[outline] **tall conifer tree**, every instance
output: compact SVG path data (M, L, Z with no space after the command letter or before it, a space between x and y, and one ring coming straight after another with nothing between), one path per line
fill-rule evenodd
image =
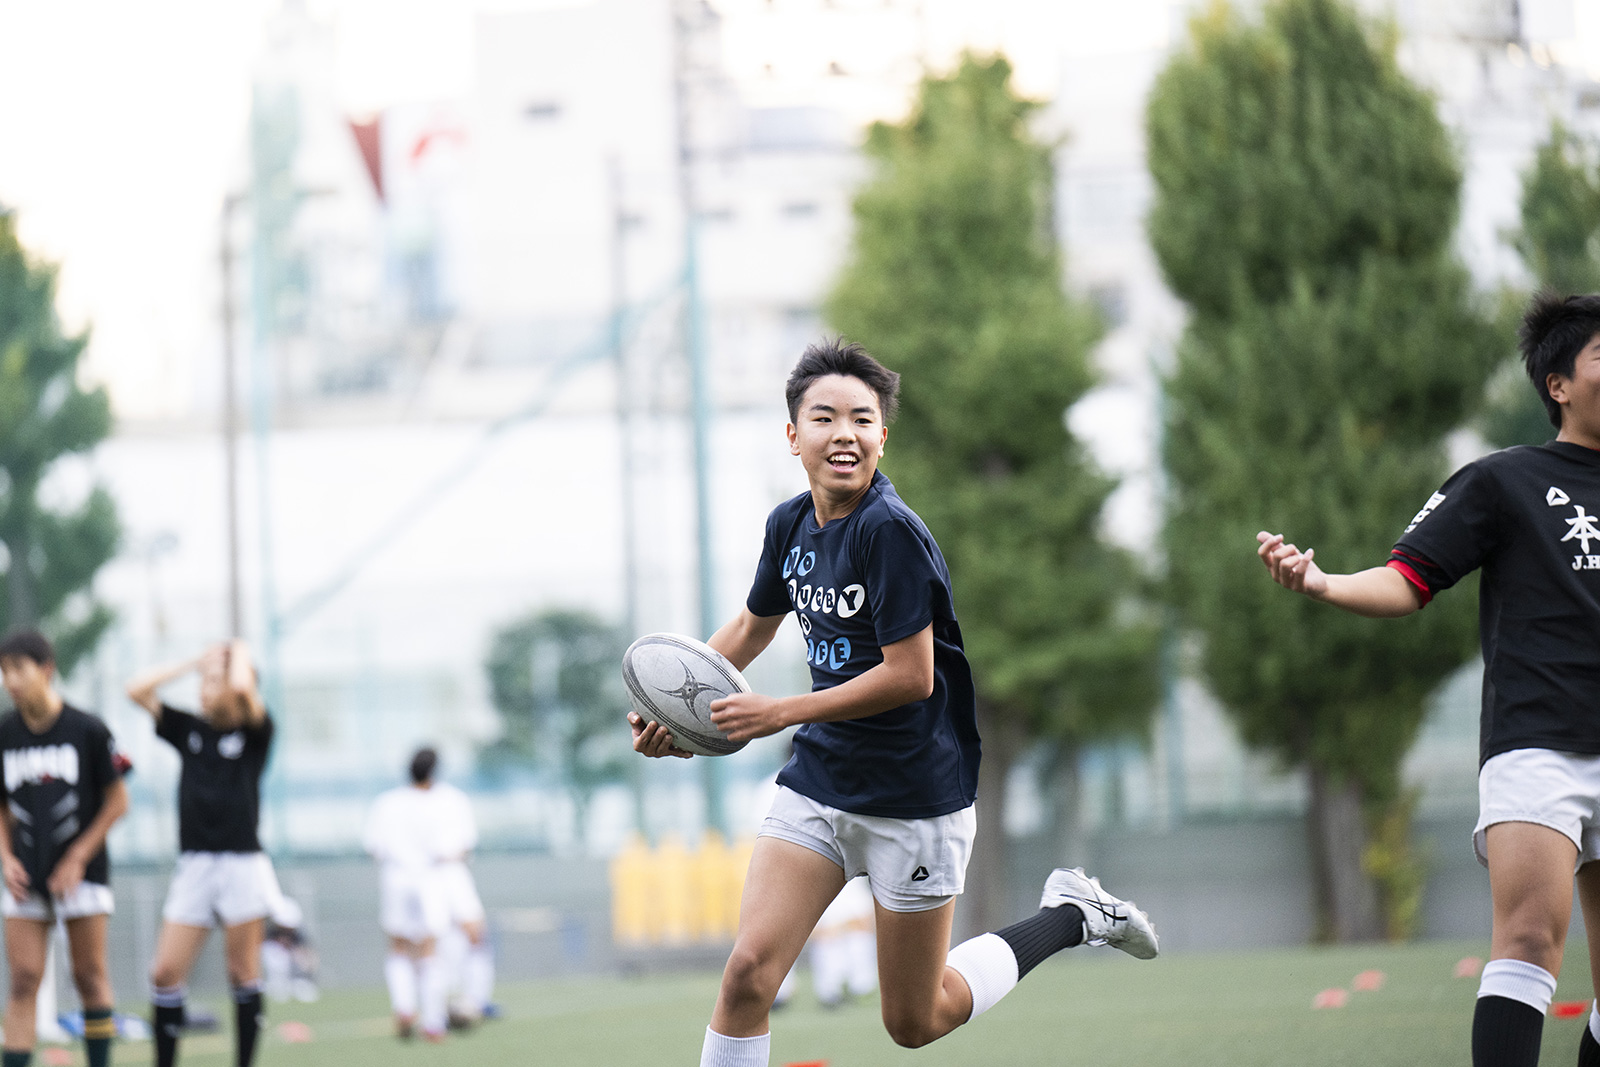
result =
M1132 558L1100 538L1101 510L1115 483L1100 473L1064 425L1064 414L1094 382L1088 356L1101 331L1095 313L1065 296L1053 227L1051 152L1027 128L1036 106L1013 93L1007 61L966 56L952 76L926 78L912 113L902 124L876 124L866 146L876 171L855 202L856 231L852 253L826 307L830 323L903 375L901 413L890 431L883 468L937 538L952 572L957 610L977 684L984 759L980 780L979 849L1002 849L1004 784L1012 760L1031 739L1048 738L1066 746L1145 732L1157 697L1156 627L1137 607L1141 581ZM973 863L973 921L985 929L1010 910L1000 852Z
M1519 229L1512 240L1536 287L1567 294L1600 292L1600 144L1556 121L1523 176ZM1496 446L1545 443L1556 435L1541 401L1531 386L1519 358L1511 356L1492 384L1489 405L1482 421L1484 435ZM1512 289L1504 295L1502 320L1508 351L1529 294Z
M78 507L58 511L40 500L40 488L55 463L63 457L89 451L109 434L112 417L104 388L84 390L78 380L78 363L88 335L64 336L55 311L55 270L32 260L18 242L13 215L0 211L0 539L6 550L4 585L0 585L0 615L8 627L28 626L43 629L55 642L59 670L64 674L96 644L112 618L108 608L94 599L89 587L96 571L115 554L120 530L112 500L103 488L95 487Z
M1254 552L1257 530L1281 531L1335 571L1379 564L1406 523L1448 473L1444 437L1470 415L1502 350L1451 250L1461 184L1460 162L1430 98L1398 69L1393 27L1368 23L1341 0L1273 0L1254 23L1217 4L1193 23L1191 40L1159 77L1147 104L1148 162L1157 189L1148 229L1167 280L1192 313L1169 380L1165 452L1170 488L1165 538L1175 605L1201 643L1199 670L1250 745L1306 771L1309 785L1308 831L1322 936L1344 941L1403 934L1420 892L1420 867L1409 853L1400 769L1436 685L1473 654L1475 602L1469 590L1456 590L1407 620L1379 625L1285 593L1269 580Z

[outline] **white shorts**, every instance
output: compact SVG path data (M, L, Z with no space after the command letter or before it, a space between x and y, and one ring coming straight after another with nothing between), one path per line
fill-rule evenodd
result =
M758 833L807 847L841 866L847 881L866 873L874 899L890 912L915 912L936 909L963 892L965 874L977 828L974 806L944 815L921 819L903 819L852 814L817 802L786 787L779 787L771 808Z
M172 877L162 915L165 921L191 926L208 928L214 925L229 927L265 918L270 913L277 883L269 858L262 852L191 852L181 853Z
M450 901L438 868L423 870L409 870L387 864L380 874L380 925L386 935L415 943L419 943L442 936L451 925Z
M446 898L450 923L455 924L476 923L485 920L485 910L475 886L475 882L466 863L458 861L442 864L437 871Z
M1501 753L1484 762L1479 775L1480 815L1473 834L1474 850L1479 862L1487 866L1486 833L1488 826L1504 822L1526 822L1546 826L1564 834L1578 847L1577 867L1600 858L1600 757L1529 747Z
M69 920L98 915L111 915L114 911L114 897L108 885L84 881L66 898L57 899L33 891L23 902L18 902L9 891L0 888L0 915L7 919L16 918L51 924L58 919Z

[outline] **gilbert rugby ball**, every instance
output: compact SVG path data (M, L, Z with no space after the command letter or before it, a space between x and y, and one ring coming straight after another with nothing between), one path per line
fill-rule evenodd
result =
M624 652L622 670L632 707L646 722L657 721L671 733L674 745L687 751L707 756L726 755L744 748L746 741L731 741L710 721L710 703L732 693L751 691L741 674L726 657L702 642L679 634L657 632L640 637Z

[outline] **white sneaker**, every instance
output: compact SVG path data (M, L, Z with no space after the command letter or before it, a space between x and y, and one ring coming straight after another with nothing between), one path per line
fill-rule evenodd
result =
M1082 868L1053 870L1046 882L1040 904L1041 908L1056 907L1070 903L1082 910L1085 920L1085 943L1093 945L1110 945L1140 959L1152 959L1158 954L1158 936L1147 915L1130 902L1114 897L1102 888L1097 878L1088 878Z

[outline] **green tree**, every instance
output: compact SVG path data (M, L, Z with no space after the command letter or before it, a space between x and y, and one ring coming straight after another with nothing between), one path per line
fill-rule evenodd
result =
M1600 292L1600 146L1591 138L1567 129L1557 120L1523 176L1519 229L1511 239L1538 288L1569 294ZM1518 358L1512 357L1495 378L1481 425L1485 437L1497 446L1545 443L1556 433ZM1508 352L1528 294L1510 289L1503 296L1501 319Z
M912 114L901 125L875 124L866 143L876 174L856 198L853 252L826 305L829 322L903 375L901 412L890 432L884 470L934 533L950 566L967 653L975 671L984 744L978 848L999 850L973 863L976 923L990 926L1009 905L1004 877L1004 788L1009 768L1026 743L1043 738L1070 749L1096 740L1145 734L1158 695L1156 622L1140 605L1141 579L1133 558L1100 538L1101 511L1114 483L1098 471L1064 424L1064 414L1094 382L1088 354L1100 335L1099 319L1088 307L1065 297L1051 214L1051 149L1031 136L1027 121L1038 105L1014 94L1006 60L965 56L952 76L925 78Z
M592 795L600 786L625 780L630 747L624 720L628 704L619 666L627 643L621 630L584 611L557 609L535 613L505 625L494 634L486 666L493 704L501 716L502 735L481 754L490 768L519 763L545 767L566 784L574 803L578 830L583 832Z
M1168 281L1192 312L1168 380L1164 453L1170 488L1165 533L1173 604L1201 640L1198 671L1227 708L1245 743L1306 772L1310 792L1307 823L1321 936L1342 941L1401 935L1422 883L1422 870L1409 845L1400 768L1437 684L1472 655L1474 597L1460 589L1407 619L1379 624L1291 595L1269 581L1253 551L1258 529L1281 530L1334 571L1381 563L1404 524L1448 473L1444 437L1470 415L1503 351L1451 249L1461 178L1456 152L1429 96L1400 72L1392 26L1367 22L1340 0L1273 0L1254 23L1217 4L1191 24L1190 41L1159 76L1147 104L1148 163L1156 188L1148 231Z
M0 590L0 613L9 627L32 626L51 634L57 650L59 671L64 675L95 646L113 617L109 609L94 598L89 587L97 570L115 554L121 533L114 505L107 491L97 485L77 508L55 509L40 500L40 488L59 459L91 450L111 431L110 405L103 387L85 391L78 382L78 363L89 336L64 336L54 308L56 270L29 257L17 239L14 216L0 211L0 540L5 546L5 581Z

